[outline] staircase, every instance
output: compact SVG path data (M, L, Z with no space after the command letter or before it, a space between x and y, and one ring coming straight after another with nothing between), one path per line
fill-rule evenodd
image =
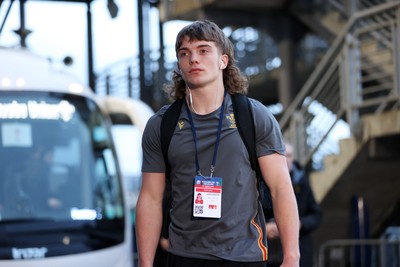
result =
M305 166L311 166L318 169L309 176L317 198L324 212L322 225L315 234L317 247L330 239L352 238L351 225L352 227L350 202L353 197L362 197L369 210L369 225L371 237L380 235L390 222L389 218L398 212L400 180L400 88L400 1L392 1L372 6L352 14L336 36L330 49L307 81L294 101L287 109L280 120L285 137L295 143L298 152L297 156ZM339 141L337 149L331 148L336 140L332 140L337 125L345 123L348 127L350 136ZM322 158L323 166L313 166Z

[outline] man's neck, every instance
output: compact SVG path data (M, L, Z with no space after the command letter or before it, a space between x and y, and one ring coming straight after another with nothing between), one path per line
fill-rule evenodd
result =
M204 88L188 89L186 96L187 102L191 110L197 114L203 115L211 113L216 110L221 106L223 100L224 94L224 88L217 88ZM190 94L193 95L190 100Z

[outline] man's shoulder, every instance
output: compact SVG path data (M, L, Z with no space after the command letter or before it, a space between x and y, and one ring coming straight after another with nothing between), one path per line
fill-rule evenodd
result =
M248 96L248 95L238 93L236 94L226 96L232 99L234 98L238 98L243 97L248 99L250 103L251 108L262 109L267 107L264 105L258 100L254 98Z
M251 105L253 106L251 107L258 107L256 108L261 107L266 108L266 106L262 104L259 100L249 97L248 98L249 100Z
M250 103L255 119L260 118L274 117L272 113L269 108L262 103L258 100L253 98L248 97L250 102Z
M167 104L163 106L155 113L162 117L168 109L172 104Z
M158 121L160 122L165 113L171 105L172 104L167 104L163 106L159 109L159 110L155 112L151 118L150 117L149 122L150 120L154 121Z
M163 117L166 111L170 105L165 105L163 106L151 116L147 122L146 127L147 131L145 130L146 133L151 129L159 128Z

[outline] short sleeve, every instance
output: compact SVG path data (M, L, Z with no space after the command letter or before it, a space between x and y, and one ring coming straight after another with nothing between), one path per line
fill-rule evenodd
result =
M142 149L143 155L142 168L142 172L150 172L161 173L165 172L165 164L161 148L160 127L163 113L164 114L167 107L163 107L155 114L149 119L147 123L143 134L142 141Z
M255 128L257 157L259 157L276 153L280 154L285 155L285 147L280 126L276 119L269 109L260 102L254 99L250 99L252 106Z

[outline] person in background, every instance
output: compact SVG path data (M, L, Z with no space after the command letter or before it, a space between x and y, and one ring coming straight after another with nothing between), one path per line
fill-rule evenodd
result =
M39 209L44 210L56 210L61 208L62 206L60 199L53 194L50 189L51 170L53 162L53 153L52 148L44 144L40 144L36 146L34 151L30 159L26 163L25 168L26 172L25 176L26 176L24 187L26 191L30 196Z
M176 39L175 49L178 61L178 68L174 71L170 94L176 99L184 99L179 118L168 151L168 160L170 168L171 197L170 222L168 229L168 266L211 267L227 266L232 267L265 267L268 254L265 219L258 198L257 179L249 160L249 155L236 126L231 98L231 94L239 93L246 94L248 82L235 64L233 45L216 24L209 21L196 21L181 29ZM298 236L299 222L296 202L285 158L285 147L279 126L272 114L263 104L250 98L255 124L257 157L265 181L270 189L274 205L274 212L282 241L284 257L282 267L299 267L299 251ZM140 267L152 267L156 251L160 239L163 218L162 211L163 195L166 185L166 166L161 148L160 127L162 117L168 106L164 106L147 123L142 140L143 153L142 178L142 185L137 204L137 236ZM203 202L212 204L203 205L195 204L196 189L205 185L211 194L203 193Z
M286 141L286 158L289 171L297 202L300 221L299 243L300 247L300 267L313 267L313 255L314 257L313 242L311 233L319 227L322 217L322 212L320 206L316 201L311 187L309 183L309 178L306 172L294 158L294 150L292 144ZM282 262L282 255L279 231L274 220L273 219L266 223L270 250L270 257L268 261L268 267L280 266Z
M51 169L53 161L53 153L51 148L44 144L35 144L28 153L26 153L25 157L15 164L7 166L4 179L4 187L1 193L4 197L5 207L1 209L7 208L7 213L13 216L27 217L35 215L36 216L42 212L60 209L62 205L61 201L52 193L50 189Z

